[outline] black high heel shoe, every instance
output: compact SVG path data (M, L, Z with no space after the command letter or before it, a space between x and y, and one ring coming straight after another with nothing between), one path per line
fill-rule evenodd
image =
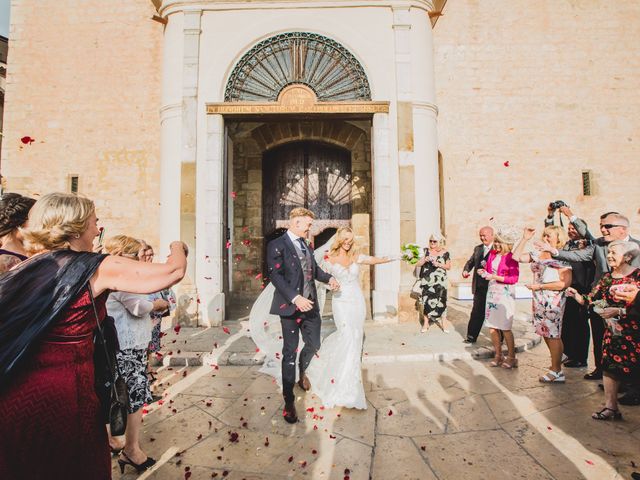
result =
M121 458L118 459L118 463L120 468L121 474L123 474L125 469L125 465L130 465L136 469L138 473L144 472L151 467L156 464L156 460L150 457L148 457L143 463L139 464L134 463L126 454L123 450L122 454L126 460L124 460Z

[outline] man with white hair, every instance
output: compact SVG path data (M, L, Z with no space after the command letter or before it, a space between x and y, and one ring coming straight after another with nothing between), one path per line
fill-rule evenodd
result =
M565 206L560 209L561 213L569 217L571 223L584 238L591 240L591 244L582 250L564 251L559 251L548 244L537 243L539 249L550 252L553 257L565 261L574 262L593 261L595 265L595 274L592 286L597 284L604 273L610 272L610 268L607 261L608 245L614 241L629 241L634 242L640 246L640 241L630 237L629 232L630 223L628 218L617 212L607 212L600 217L600 231L602 236L597 238L588 230L586 222L573 214L569 207ZM600 380L602 376L602 342L604 334L604 320L598 315L591 311L590 318L595 365L595 369L583 377L588 380ZM640 404L640 396L636 395L638 398L633 399L634 404ZM621 398L621 403L625 404L625 400Z
M488 287L488 281L479 275L477 271L486 268L486 260L493 244L494 234L493 228L489 226L484 226L479 231L479 236L481 243L475 247L473 253L464 266L462 276L466 279L473 275L472 281L473 306L467 328L467 334L464 340L465 343L475 343L480 332L485 318L485 306Z

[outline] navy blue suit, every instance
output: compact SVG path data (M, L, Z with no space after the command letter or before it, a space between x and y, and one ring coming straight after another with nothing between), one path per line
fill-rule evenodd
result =
M317 266L311 246L306 247L310 255L307 261L311 261L311 279L305 279L301 259L296 248L286 232L280 237L271 241L267 247L267 263L270 280L275 287L275 291L270 313L281 317L283 343L282 364L283 394L286 402L294 401L293 387L295 382L295 363L298 349L299 337L301 332L305 346L300 353L299 368L301 378L315 353L320 349L320 337L321 319L317 301L317 293L314 279L327 284L332 277ZM314 303L313 309L308 312L300 312L292 302L295 297L304 293L305 281L310 282L306 288L311 292L308 296Z

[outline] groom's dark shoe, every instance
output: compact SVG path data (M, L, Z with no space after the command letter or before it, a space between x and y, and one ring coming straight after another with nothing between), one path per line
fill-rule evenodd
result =
M285 402L285 406L283 412L283 416L286 422L292 424L297 423L298 419L295 407L294 402Z
M299 387L303 389L305 391L309 391L311 387L310 381L309 380L307 376L303 374L298 382Z

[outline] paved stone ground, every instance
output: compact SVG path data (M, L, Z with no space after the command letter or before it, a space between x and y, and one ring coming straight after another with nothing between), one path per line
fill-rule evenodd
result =
M475 345L463 345L462 341L466 335L466 328L471 307L470 302L463 302L452 300L449 305L448 320L445 325L450 332L446 334L433 325L428 332L421 334L417 316L415 323L388 324L382 325L370 321L365 324L364 354L363 363L382 363L400 361L448 360L492 357L494 353L487 331L483 331ZM169 327L164 333L162 357L157 359L157 364L172 366L202 366L204 356L216 350L218 365L254 365L262 363L263 357L249 337L246 316L235 321L225 322L226 331L221 328L181 328L178 333ZM518 301L518 313L513 327L518 351L522 351L540 342L540 337L534 334L529 322L530 300ZM322 336L324 337L336 330L330 317L322 323Z
M283 479L294 478L325 479L479 479L492 478L551 479L628 479L636 464L640 465L640 407L624 407L625 421L613 423L592 421L589 414L600 407L604 396L595 383L581 380L585 370L568 370L566 385L541 385L537 379L550 363L545 345L539 345L519 355L521 367L512 371L490 368L487 361L467 357L445 361L416 361L364 362L363 373L369 408L363 412L346 409L322 409L315 395L297 390L297 406L301 421L295 425L286 425L281 416L283 403L277 386L254 366L215 365L221 354L209 356L203 367L159 367L164 400L148 407L144 420L143 448L160 462L140 479ZM122 477L114 460L113 478L136 479L131 468ZM402 346L387 347L396 357ZM453 334L434 334L434 338L450 338ZM465 351L458 338L456 349ZM233 332L226 337L232 345Z

